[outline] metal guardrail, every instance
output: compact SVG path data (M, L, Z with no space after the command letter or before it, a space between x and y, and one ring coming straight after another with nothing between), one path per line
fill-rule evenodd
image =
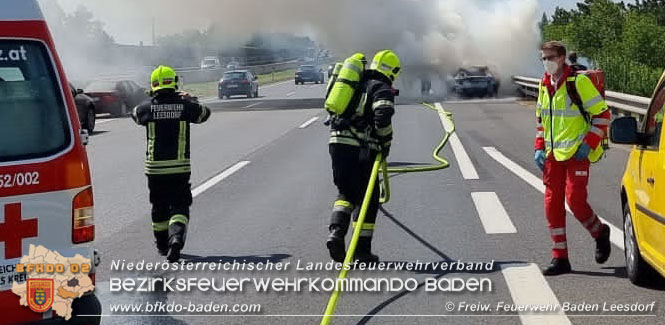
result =
M220 79L223 73L227 71L226 67L222 67L215 69L202 69L199 67L181 67L174 69L183 80L188 83L193 83L214 81ZM238 66L234 69L247 70L252 71L255 75L281 71L295 68L302 64L311 64L311 62L301 62L297 60L288 61L270 64L247 66ZM144 81L147 74L151 72L152 67L140 67L142 68L133 69L120 72L97 76L95 79L100 80L117 80L128 79L138 81ZM313 64L327 64L329 60L322 60Z
M651 100L650 98L615 92L611 91L606 91L606 102L614 115L634 116L640 119L646 114L648 106ZM513 76L513 83L518 86L518 90L525 96L536 97L538 96L538 88L540 79L521 76Z

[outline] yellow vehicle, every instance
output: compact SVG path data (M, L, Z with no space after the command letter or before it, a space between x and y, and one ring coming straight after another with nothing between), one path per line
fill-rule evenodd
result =
M659 82L653 95L647 112L639 126L636 119L632 117L623 117L615 119L612 123L610 135L613 142L633 145L622 181L621 194L624 222L623 226L624 230L625 253L628 278L635 284L648 284L657 279L658 273L665 278L665 134L662 129L665 106L665 72Z

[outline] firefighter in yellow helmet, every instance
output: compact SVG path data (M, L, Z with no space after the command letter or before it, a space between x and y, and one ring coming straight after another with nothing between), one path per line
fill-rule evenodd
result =
M189 180L191 171L190 158L190 123L204 123L212 114L208 108L197 103L186 93L178 91L178 77L172 68L165 66L159 66L152 72L150 81L152 98L134 108L131 116L137 124L146 127L147 142L145 166L152 207L152 226L158 252L172 262L177 261L180 257L180 252L185 243L186 231L189 220L189 208L192 202L192 197Z
M352 110L352 114L334 115L331 124L331 135L329 143L329 152L332 160L333 178L338 191L329 226L329 233L326 244L332 259L342 263L346 255L344 238L347 233L352 213L356 219L358 214L353 212L360 209L369 180L373 163L378 152L383 152L384 158L388 156L393 135L391 120L394 113L394 99L397 91L392 87L401 70L400 60L395 53L389 50L377 52L369 69L365 70L359 83L358 90L347 110ZM378 262L378 257L372 253L371 244L379 203L379 190L374 192L354 257L361 263Z

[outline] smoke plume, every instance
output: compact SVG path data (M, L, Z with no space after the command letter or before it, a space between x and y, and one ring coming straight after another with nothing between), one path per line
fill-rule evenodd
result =
M486 65L504 79L514 74L535 73L534 60L540 36L536 26L538 19L538 4L536 0L272 0L192 0L187 2L172 0L147 0L85 1L79 0L106 24L107 29L118 35L141 35L149 42L153 21L160 35L180 33L189 29L199 29L214 26L215 38L211 42L226 46L240 43L258 32L284 32L310 37L342 58L360 50L370 56L379 49L395 49L403 62L406 74L412 66L412 73L445 75L454 72L458 67L468 65Z

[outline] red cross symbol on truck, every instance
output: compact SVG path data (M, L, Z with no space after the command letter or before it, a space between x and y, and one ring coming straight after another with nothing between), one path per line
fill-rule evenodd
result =
M0 223L0 242L4 242L5 248L5 259L9 259L22 257L22 238L38 237L38 221L36 218L25 220L22 219L21 215L21 203L12 203L4 205L4 223Z

